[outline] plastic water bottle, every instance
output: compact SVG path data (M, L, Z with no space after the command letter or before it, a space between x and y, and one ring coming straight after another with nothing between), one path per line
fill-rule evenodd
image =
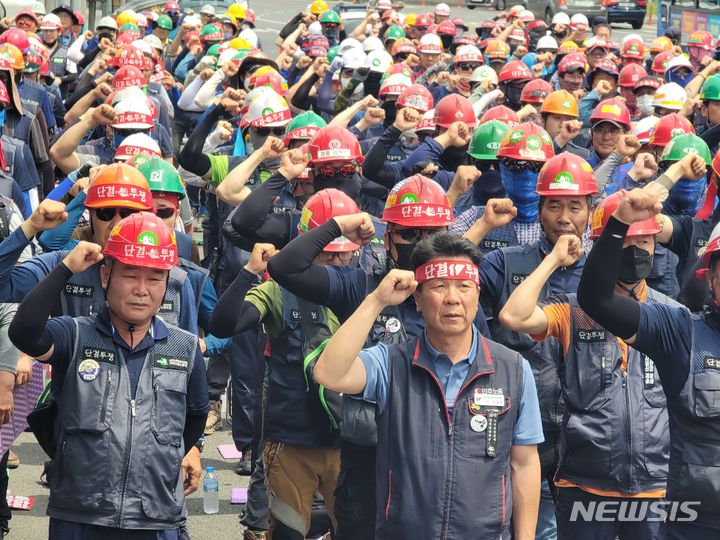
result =
M203 509L205 514L215 514L219 512L219 483L217 478L214 473L214 466L208 466L203 481Z

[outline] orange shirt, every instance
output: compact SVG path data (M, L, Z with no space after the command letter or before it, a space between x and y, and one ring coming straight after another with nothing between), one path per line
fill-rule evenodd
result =
M543 309L548 321L548 326L545 333L537 334L530 336L537 341L542 341L548 337L556 337L563 347L563 354L567 356L571 343L570 304L562 302L545 305ZM662 498L666 495L664 489L653 490L632 494L616 491L607 491L584 485L563 479L559 479L555 481L556 487L576 487L593 494L608 497L631 498ZM621 369L627 372L627 345L621 338L616 338L622 354ZM644 302L647 295L647 287L644 281L637 293L638 298Z

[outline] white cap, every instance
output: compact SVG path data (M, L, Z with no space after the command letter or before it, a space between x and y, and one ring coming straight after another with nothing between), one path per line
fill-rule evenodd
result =
M442 53L443 49L442 41L438 35L434 34L426 34L421 37L417 48L419 53L436 54Z
M370 36L365 39L362 43L362 47L363 51L367 54L371 52L371 51L384 49L384 46L382 42L378 37L374 36Z
M687 100L687 93L681 86L674 82L670 82L663 85L658 88L654 96L653 103L653 107L661 107L666 109L678 111L682 109L684 104Z
M436 15L443 16L449 16L450 14L450 9L447 3L440 3L436 5L434 12Z
M581 13L576 13L578 14L573 15L570 20L570 25L572 26L576 26L582 24L586 26L587 27L589 27L589 23L588 19L585 15Z
M215 8L213 5L209 4L204 4L206 5L203 5L199 12L201 14L211 15L215 15L216 13Z
M570 23L570 19L566 12L557 12L553 17L551 21L551 25L560 24L569 25Z
M367 54L364 63L364 67L368 68L372 71L378 73L385 73L392 67L393 63L392 57L388 52L384 50L374 50Z
M551 50L558 51L559 46L556 40L551 35L547 34L539 39L536 46L536 50Z
M637 122L632 130L632 135L636 136L641 144L647 144L650 139L652 131L657 123L659 119L657 116L652 115L641 119Z
M362 49L363 47L361 43L355 38L349 37L340 42L338 51L341 54L345 53L348 50L352 48L357 48Z
M244 28L238 35L238 37L242 38L249 42L253 47L257 49L259 40L257 35L254 30L248 28Z
M361 49L356 48L352 48L343 53L342 57L343 69L356 69L362 67L365 61L366 55Z
M494 69L487 65L482 65L484 66L480 66L474 70L470 78L470 82L476 82L489 81L496 86L498 83L498 75Z
M679 67L686 67L692 70L694 68L686 55L682 54L681 55L673 57L668 63L667 67L667 71Z

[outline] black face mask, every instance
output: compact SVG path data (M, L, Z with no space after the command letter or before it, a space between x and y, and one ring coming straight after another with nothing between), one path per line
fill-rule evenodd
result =
M395 262L395 268L403 270L413 270L412 260L412 254L415 248L416 244L400 244L394 243L397 253L397 259Z
M635 246L629 246L623 249L618 277L619 281L627 283L635 283L643 280L647 278L651 271L653 263L653 255L647 251Z
M442 169L451 171L455 171L459 165L465 164L467 160L467 152L469 145L465 145L461 147L450 146L444 150L439 159L439 163Z
M514 85L502 83L500 85L500 90L504 93L505 97L504 104L508 107L516 111L521 108L521 98L523 87L519 87Z
M382 103L381 107L385 112L384 126L389 126L393 124L396 118L397 110L395 101L390 101Z
M361 178L359 174L356 174L350 177L345 177L340 175L336 176L326 176L318 174L314 177L313 183L314 191L317 192L321 190L330 188L337 189L343 192L351 198L355 200L359 200L361 188Z
M569 34L569 29L566 28L566 29L561 32L554 32L556 38L558 39L562 39L566 38Z
M505 197L506 193L498 170L486 169L482 174L481 178L473 184L473 202L477 205L485 205L490 198L501 198ZM487 162L492 164L492 161Z

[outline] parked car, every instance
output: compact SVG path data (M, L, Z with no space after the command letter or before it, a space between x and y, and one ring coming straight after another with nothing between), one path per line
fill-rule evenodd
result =
M607 16L609 23L630 23L634 29L640 29L643 25L646 15L647 0L604 0L607 11Z
M602 5L600 0L526 0L524 3L530 11L534 13L535 17L539 19L544 19L549 25L555 13L564 12L570 17L576 14L585 14L590 22L596 16L606 16L606 7Z

